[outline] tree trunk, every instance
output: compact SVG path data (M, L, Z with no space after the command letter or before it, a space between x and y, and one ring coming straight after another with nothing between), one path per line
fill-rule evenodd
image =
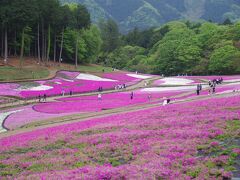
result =
M46 66L47 62L47 35L45 33L44 44L44 49L45 47L44 51L45 63Z
M38 25L38 61L39 65L41 61L40 48L40 31L39 22Z
M78 62L78 35L77 33L76 41L75 54L75 66L77 70Z
M8 38L7 27L5 30L5 48L4 59L4 63L7 64L8 58Z
M35 58L37 63L38 62L37 57L37 40L35 38L34 43L34 54L33 52L34 56L34 60Z
M14 56L17 56L17 45L16 47L17 39L17 33L15 28L14 44Z
M56 62L56 33L54 36L54 65Z
M3 58L4 54L4 29L2 28L1 41L1 55Z
M49 57L51 45L51 27L49 23L48 32L48 43L47 56L47 64L49 61Z
M22 69L23 58L24 50L25 34L25 28L23 28L22 35L21 47L20 60L20 69Z
M62 33L61 44L60 51L59 60L59 64L61 64L62 56L63 43L64 39L64 29L63 27Z
M44 49L45 49L44 44L45 44L44 41L44 24L42 21L42 61L44 62L45 59L44 54L45 54Z

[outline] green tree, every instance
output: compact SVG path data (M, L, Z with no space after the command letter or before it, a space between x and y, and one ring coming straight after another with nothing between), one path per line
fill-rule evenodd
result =
M210 58L209 69L210 72L214 74L230 74L234 73L239 72L240 69L239 66L236 66L240 60L240 51L237 49L232 45L227 45L225 46L215 50L212 54Z
M74 20L72 25L76 32L75 49L75 65L77 68L78 62L78 52L79 38L79 34L80 30L84 29L85 28L89 28L91 23L90 18L90 13L89 15L88 11L85 6L78 4L75 7L73 4L72 9L74 17Z
M129 46L124 46L115 50L114 52L110 53L108 57L107 58L107 64L110 66L117 68L123 69L128 69L130 70L132 65L136 65L140 62L137 61L141 60L135 57L139 55L144 55L146 54L146 50L144 48L136 46L131 46L127 45Z
M119 47L121 43L120 42L120 35L118 26L114 20L110 19L109 20L105 22L105 21L100 22L99 26L101 31L101 34L103 42L102 48L103 52L109 53L112 52Z
M81 36L84 41L86 45L86 53L84 55L85 60L88 62L92 62L92 63L96 62L97 57L98 57L101 50L102 42L101 35L99 29L95 26L94 25L90 27L90 29L85 29L81 35Z

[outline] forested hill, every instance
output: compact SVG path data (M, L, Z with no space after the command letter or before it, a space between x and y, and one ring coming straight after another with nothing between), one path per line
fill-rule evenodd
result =
M234 21L240 18L240 0L60 0L64 3L74 2L81 3L87 6L91 14L93 22L97 22L100 19L107 18L111 18L118 22L122 31L127 31L136 27L142 28L146 28L159 25L173 20L182 19L196 20L201 19L210 20L214 22L222 22L228 18Z

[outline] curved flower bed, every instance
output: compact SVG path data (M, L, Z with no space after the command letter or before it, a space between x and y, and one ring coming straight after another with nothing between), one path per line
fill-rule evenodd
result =
M202 179L229 178L232 176L229 170L229 162L239 155L239 147L231 148L220 142L226 132L228 132L227 128L232 127L229 131L229 133L235 132L234 128L239 127L239 103L240 97L232 97L230 98L214 99L156 108L106 117L94 119L83 122L74 123L55 127L47 128L0 139L0 160L1 168L0 177L5 178L7 177L24 179L49 179L53 178L60 179L154 179L173 179L177 177L180 179L189 179L193 178ZM220 151L225 150L225 154L212 154L216 148Z
M40 95L43 96L45 93L47 96L51 96L60 95L64 91L65 94L69 94L71 90L74 93L82 93L86 92L97 91L99 87L103 87L103 89L114 89L115 85L121 84L132 85L138 82L143 79L140 77L152 77L150 76L139 75L139 77L131 77L126 74L128 73L107 73L102 75L103 77L98 76L90 74L84 74L77 72L59 71L55 78L50 80L42 81L34 81L18 83L0 83L0 95L9 96L16 96L24 98L35 98Z
M5 117L4 122L4 127L10 130L13 130L20 127L30 123L37 122L37 121L46 119L60 117L66 115L70 115L69 113L55 114L44 113L38 112L33 109L31 105L30 106L26 106L22 108L17 108L10 110L12 111L16 111L16 113L12 113ZM3 114L9 113L9 111L4 111L6 112L0 112L0 115Z
M118 93L106 94L102 95L102 101L98 100L97 96L93 96L73 97L60 98L58 102L41 103L34 106L27 106L23 108L16 108L11 110L22 110L22 111L11 115L7 117L4 123L4 126L11 130L20 127L24 125L42 120L78 113L94 112L123 107L141 104L156 103L156 101L162 102L164 97L169 97L177 95L182 94L182 92L172 92L150 93L144 93L140 91L134 91L134 97L131 101L130 97L130 93ZM151 96L151 100L147 99L150 94ZM6 112L0 112L1 114ZM181 98L186 98L185 96Z

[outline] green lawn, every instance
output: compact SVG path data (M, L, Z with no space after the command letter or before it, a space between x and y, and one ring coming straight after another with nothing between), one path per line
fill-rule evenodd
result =
M95 73L101 73L103 70L104 68L104 72L112 72L112 68L110 67L104 67L100 65L78 65L78 66L77 70L76 68L73 68L73 66L71 66L68 68L65 67L64 70L78 71L82 72ZM58 67L58 70L63 70L62 67Z
M6 81L21 80L36 79L47 78L49 74L49 73L48 69L44 67L26 68L20 69L15 67L5 66L0 66L0 82L2 81ZM69 68L65 66L64 68L56 66L56 69L59 70L67 70L84 72L89 73L101 73L103 70L104 68L104 72L112 72L112 68L108 67L104 67L99 65L79 65L77 69L73 68L73 66L69 65Z
M99 65L90 66L84 65L80 65L82 66L79 66L77 70L79 71L92 72L102 72L102 71L104 68L104 72L112 72L112 68L108 67L99 66Z
M5 66L0 66L0 81L5 81L20 80L35 79L44 78L48 77L49 73L49 71L45 68L41 67L35 68L25 68L21 69L13 67Z

